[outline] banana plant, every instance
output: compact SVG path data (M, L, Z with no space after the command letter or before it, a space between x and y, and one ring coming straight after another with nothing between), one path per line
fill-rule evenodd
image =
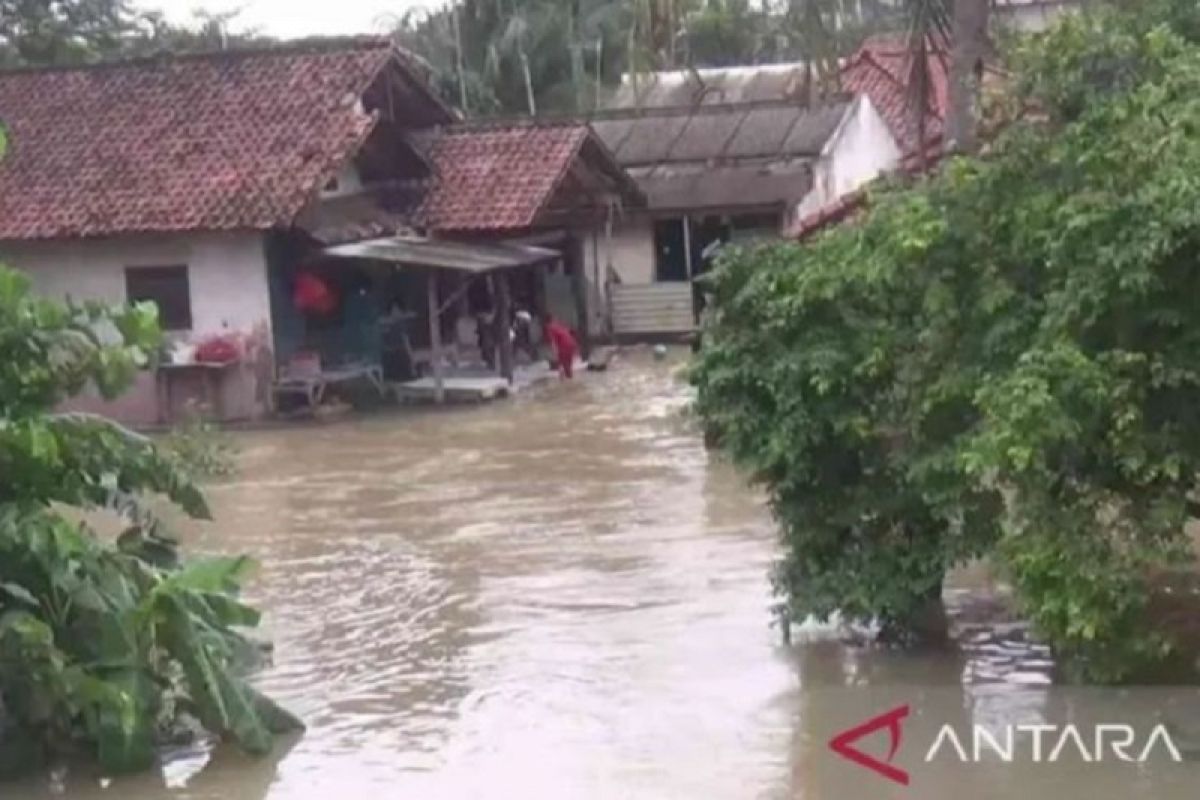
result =
M161 496L194 518L208 518L209 509L184 464L148 439L99 416L53 412L62 401L91 385L110 398L123 390L159 347L154 307L110 308L97 304L66 306L32 296L27 279L0 266L0 773L35 765L59 754L81 752L94 756L108 773L143 769L154 763L158 746L192 722L212 735L260 755L271 749L272 734L299 727L301 723L255 691L243 678L243 655L254 649L244 632L258 623L259 613L239 600L236 593L253 564L246 558L186 560L146 498ZM116 541L106 540L63 510L114 515L126 525Z

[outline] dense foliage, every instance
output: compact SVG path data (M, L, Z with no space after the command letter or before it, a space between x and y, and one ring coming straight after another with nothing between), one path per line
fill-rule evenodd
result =
M0 773L36 765L51 756L75 750L91 753L110 771L136 770L153 762L156 745L191 717L212 734L229 738L255 754L271 748L271 733L299 724L240 680L233 668L254 648L236 629L257 624L259 614L236 599L237 585L251 565L245 558L180 561L176 545L144 502L147 497L161 495L193 517L208 517L205 502L178 461L156 449L150 441L97 416L50 413L61 401L91 385L109 397L125 389L158 339L153 307L112 309L97 305L66 307L31 296L25 278L0 267ZM117 515L126 528L115 544L104 541L71 511Z
M1185 527L1200 465L1200 102L1200 12L1190 0L1153 0L1128 13L1108 9L1076 17L1018 47L1011 123L983 158L948 162L933 178L876 192L863 219L807 243L731 254L713 276L715 307L694 374L700 412L711 433L766 484L787 545L777 576L790 618L830 617L882 622L886 631L910 631L939 593L947 569L985 555L1006 571L1025 612L1079 676L1116 681L1163 657L1172 641L1145 616L1156 573L1191 562Z
M259 39L252 30L231 34L229 28L237 12L209 13L201 11L195 13L193 25L169 24L161 13L139 9L131 0L0 0L0 68L19 66L71 65L145 54L161 50L188 51L243 45Z
M175 458L187 474L197 479L229 477L234 474L237 449L235 442L216 425L206 420L198 410L192 409L181 423L176 426L158 442L161 449Z

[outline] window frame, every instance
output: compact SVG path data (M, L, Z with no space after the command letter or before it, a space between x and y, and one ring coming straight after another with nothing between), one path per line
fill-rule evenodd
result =
M192 306L190 272L187 264L164 264L160 265L148 265L126 266L124 272L126 298L129 303L153 302L158 310L159 324L165 332L187 332L193 330L194 318ZM168 297L169 292L180 290L179 280L181 279L182 296Z

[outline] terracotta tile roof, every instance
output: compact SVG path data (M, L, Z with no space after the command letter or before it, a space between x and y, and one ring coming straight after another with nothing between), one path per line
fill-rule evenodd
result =
M916 151L918 135L913 113L909 108L908 81L911 65L904 39L893 36L877 36L867 40L854 55L849 58L841 71L842 89L855 94L866 94L889 127L904 151ZM940 137L948 101L949 86L947 60L932 52L928 57L928 66L933 86L933 104L927 119L927 138Z
M395 55L385 39L358 39L273 49L158 58L84 68L0 72L0 117L9 134L9 153L0 163L0 239L36 239L141 232L267 228L289 222L343 161L358 148L376 121L359 102L372 81Z
M867 205L867 192L860 189L844 195L796 222L788 231L788 237L803 241L826 227L838 224L854 216Z
M427 156L433 164L435 176L419 216L424 225L432 231L449 232L516 230L532 227L566 177L573 163L588 148L606 160L619 181L629 182L587 123L571 121L556 123L497 123L480 127L467 126L445 130L427 142Z

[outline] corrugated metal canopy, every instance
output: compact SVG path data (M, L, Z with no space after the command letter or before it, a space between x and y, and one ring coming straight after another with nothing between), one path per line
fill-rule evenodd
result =
M720 162L737 159L785 160L801 156L816 157L852 106L849 100L840 100L811 107L789 103L749 104L726 106L699 106L682 109L627 110L602 112L593 119L593 128L622 166L627 168L660 164L694 162Z
M812 187L811 165L806 161L798 160L770 165L755 165L708 167L698 165L662 166L647 170L630 170L647 196L650 208L656 211L693 211L740 207L782 207L799 201Z
M562 254L552 249L509 243L473 243L412 237L395 237L375 239L326 248L325 254L339 258L377 260L403 265L448 269L478 274L498 270L532 265L560 258Z

